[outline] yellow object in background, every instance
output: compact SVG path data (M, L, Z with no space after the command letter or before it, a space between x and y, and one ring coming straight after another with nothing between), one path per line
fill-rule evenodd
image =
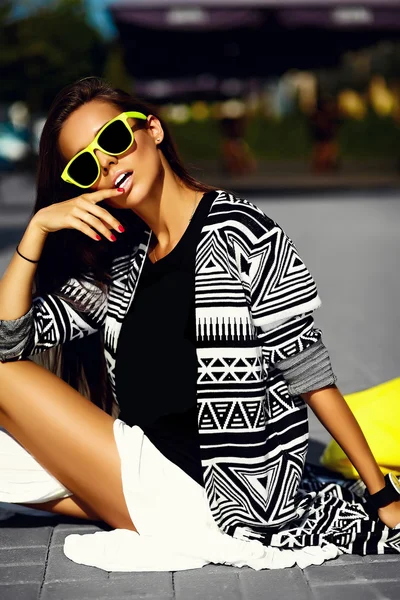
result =
M400 475L400 377L366 390L357 392L343 396L355 416L364 434L374 456L383 474L393 471L396 475ZM320 463L327 468L340 473L346 478L355 479L359 478L359 474L335 440L331 440L320 459Z

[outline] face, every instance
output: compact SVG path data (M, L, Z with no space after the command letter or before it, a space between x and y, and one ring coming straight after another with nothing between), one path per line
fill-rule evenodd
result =
M98 149L94 151L100 163L100 176L91 188L82 189L82 194L101 189L110 189L116 187L114 182L117 176L124 173L131 174L119 185L126 190L119 196L105 201L110 205L119 208L130 208L134 210L135 206L156 190L157 185L161 183L163 174L163 166L162 153L157 149L163 138L163 131L159 120L153 116L149 115L146 121L142 120L128 119L135 137L133 144L125 153L118 156L112 156L104 153ZM109 121L120 114L122 110L110 104L94 100L76 109L63 124L59 137L59 148L65 160L69 161L74 155L91 143L100 129Z

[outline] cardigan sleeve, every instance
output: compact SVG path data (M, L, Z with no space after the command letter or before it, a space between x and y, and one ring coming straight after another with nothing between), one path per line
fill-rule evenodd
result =
M337 380L337 378L333 371L328 351L321 339L312 345L299 353L286 359L276 363L276 368L282 372L287 383L289 394L294 395L298 395L325 387L334 385Z
M265 362L265 366L269 369L281 362L295 356L319 342L322 336L322 331L315 326L312 312L308 312L300 315L296 315L288 318L272 328L270 327L265 331L263 327L256 328L256 334L262 346L263 357Z
M321 302L315 281L299 254L295 245L278 224L263 214L258 219L259 229L248 257L248 269L250 288L252 318L256 326L273 327L291 317L315 310L321 306Z
M287 379L291 394L298 393L311 385L315 385L332 383L334 378L330 368L324 363L325 372L319 376L319 360L326 360L326 355L317 359L318 349L321 353L321 342L322 331L315 326L313 312L322 305L314 279L298 252L294 243L291 239L277 223L258 210L257 219L258 228L253 237L247 265L251 312L257 336L262 346L264 362L267 369L278 367ZM295 368L302 363L303 367ZM314 355L310 349L314 347Z
M72 277L54 293L36 297L32 301L32 305L25 315L13 320L0 320L0 362L6 362L20 360L71 340L81 338L92 334L103 327L105 321L107 296L101 289L89 280L83 282Z

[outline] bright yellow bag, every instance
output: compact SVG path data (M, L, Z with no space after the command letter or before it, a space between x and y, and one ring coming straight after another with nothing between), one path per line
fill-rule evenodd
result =
M400 377L371 388L343 396L355 416L364 434L374 456L383 474L393 471L396 475L400 475ZM335 440L331 440L320 459L320 463L327 468L340 473L347 478L354 479L359 478L359 474Z

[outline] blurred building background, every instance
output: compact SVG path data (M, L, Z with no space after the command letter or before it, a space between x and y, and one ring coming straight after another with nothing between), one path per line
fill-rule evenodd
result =
M166 0L0 0L0 172L34 168L39 136L50 102L60 88L80 77L95 74L158 105L172 128L183 156L199 176L213 182L231 181L240 186L344 184L357 185L365 178L374 183L396 185L400 176L400 5L398 0L245 0L188 0L177 2Z

